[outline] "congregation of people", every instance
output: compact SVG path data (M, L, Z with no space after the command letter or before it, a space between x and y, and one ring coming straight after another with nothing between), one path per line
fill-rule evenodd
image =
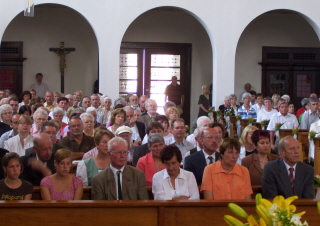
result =
M108 96L99 93L84 97L80 90L64 95L50 91L48 85L42 82L43 76L40 72L36 76L37 81L30 89L22 92L20 99L8 90L0 90L0 155L2 159L0 173L0 190L1 200L32 200L33 186L40 186L42 200L82 200L84 186L91 186L91 199L96 200L149 200L147 188L152 190L154 200L199 200L201 196L208 200L231 199L251 199L253 193L252 186L257 185L262 186L262 196L271 199L278 195L286 197L296 195L300 198L311 199L315 198L314 187L314 168L308 164L299 161L300 154L298 141L290 135L279 139L276 127L279 122L283 129L302 128L320 132L319 111L319 99L314 93L302 100L302 107L295 112L295 108L288 95L275 94L270 98L251 90L251 85L247 84L239 99L233 94L225 98L218 110L225 116L239 116L243 119L254 118L257 122L268 121L268 126L262 130L250 125L242 130L239 138L230 138L226 125L213 120L210 114L213 110L209 86L204 85L199 100L199 113L191 128L190 134L187 134L187 125L183 118L184 95L176 77L172 76L172 82L165 90L164 116L158 113L157 101L144 95L139 96L132 94L113 100ZM311 154L310 161L314 158Z

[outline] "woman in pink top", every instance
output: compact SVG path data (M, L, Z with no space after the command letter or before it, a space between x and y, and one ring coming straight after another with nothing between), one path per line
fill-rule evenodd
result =
M71 159L71 152L66 149L59 149L56 153L54 162L56 169L56 173L50 176L43 178L40 184L41 188L41 195L43 200L81 200L83 193L83 184L82 180L74 175L69 174L70 169L72 160Z
M159 134L158 133L154 133L149 136L148 141L148 147L151 152L144 156L139 159L136 168L137 168L144 172L146 177L146 185L148 186L152 186L152 179L155 173L159 172L163 169L165 169L165 165L162 162L160 158L160 154L162 150L165 146L164 138Z

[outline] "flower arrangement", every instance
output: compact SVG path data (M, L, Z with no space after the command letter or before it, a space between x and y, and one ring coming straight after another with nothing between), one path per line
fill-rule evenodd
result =
M229 215L225 215L224 218L225 222L230 226L271 226L275 225L290 226L298 226L309 225L305 220L303 224L300 219L305 212L295 213L297 206L291 205L292 201L299 198L297 196L293 196L286 199L282 196L277 196L274 198L272 204L269 200L261 198L261 194L256 194L256 210L259 217L248 216L248 214L239 206L237 204L231 203L228 204L229 209L236 215L243 218L247 219L247 223L243 224L241 221L234 217ZM318 211L320 207L320 204L318 204Z
M231 116L232 114L232 112L231 111L227 111L225 115L226 116Z
M275 127L275 131L279 131L281 127L284 123L276 123Z
M248 119L248 123L251 124L253 123L255 119L253 117L249 117Z
M210 106L207 113L209 114L213 112L213 108L211 107Z
M219 117L221 116L221 111L219 110L217 111L216 112L216 116Z
M299 129L297 128L299 127L294 127L292 130L292 134L295 135L297 134Z
M319 187L320 187L320 175L315 175L314 178L314 186Z
M236 115L236 121L242 120L241 119L241 115Z
M270 120L262 120L260 123L260 124L262 128L268 124Z
M311 130L309 133L310 142L311 141L313 141L315 137L316 133L316 132Z
M185 125L186 134L187 133L191 132L190 131L190 129L188 125Z

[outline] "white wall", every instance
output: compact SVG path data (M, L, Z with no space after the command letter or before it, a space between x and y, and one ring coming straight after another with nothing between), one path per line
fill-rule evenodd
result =
M294 14L286 12L288 13L267 13L260 16L251 22L246 28L241 36L237 49L235 75L235 92L237 96L244 90L244 84L248 82L252 84L253 89L258 92L261 92L261 66L257 63L262 61L262 46L302 47L319 47L320 45L317 35L310 25L297 13Z
M65 81L65 93L72 93L76 90L82 90L85 95L90 95L93 91L93 86L94 82L98 77L98 48L96 39L92 29L86 20L80 14L73 10L68 8L63 9L47 8L36 8L36 16L32 18L25 17L21 14L14 18L7 28L3 36L2 41L23 41L24 47L23 56L28 59L24 62L23 73L23 90L29 89L31 84L35 83L35 74L39 72L43 73L44 77L44 82L48 84L50 89L54 91L60 91L60 77L59 64L60 58L54 53L49 51L49 47L58 48L61 41L65 42L65 48L70 47L77 49L66 56Z
M198 111L198 99L201 92L201 86L205 84L210 85L212 82L212 47L208 35L200 23L191 15L183 11L171 11L163 10L159 11L151 10L141 15L134 21L132 23L127 30L123 38L123 41L130 42L158 42L181 43L192 43L192 62L191 85L191 102L190 117L192 121L197 117Z

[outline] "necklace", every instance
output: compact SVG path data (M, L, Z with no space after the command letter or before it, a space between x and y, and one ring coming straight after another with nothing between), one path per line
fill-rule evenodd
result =
M263 161L259 159L259 163L260 162L264 164L267 164L269 162L267 161Z

